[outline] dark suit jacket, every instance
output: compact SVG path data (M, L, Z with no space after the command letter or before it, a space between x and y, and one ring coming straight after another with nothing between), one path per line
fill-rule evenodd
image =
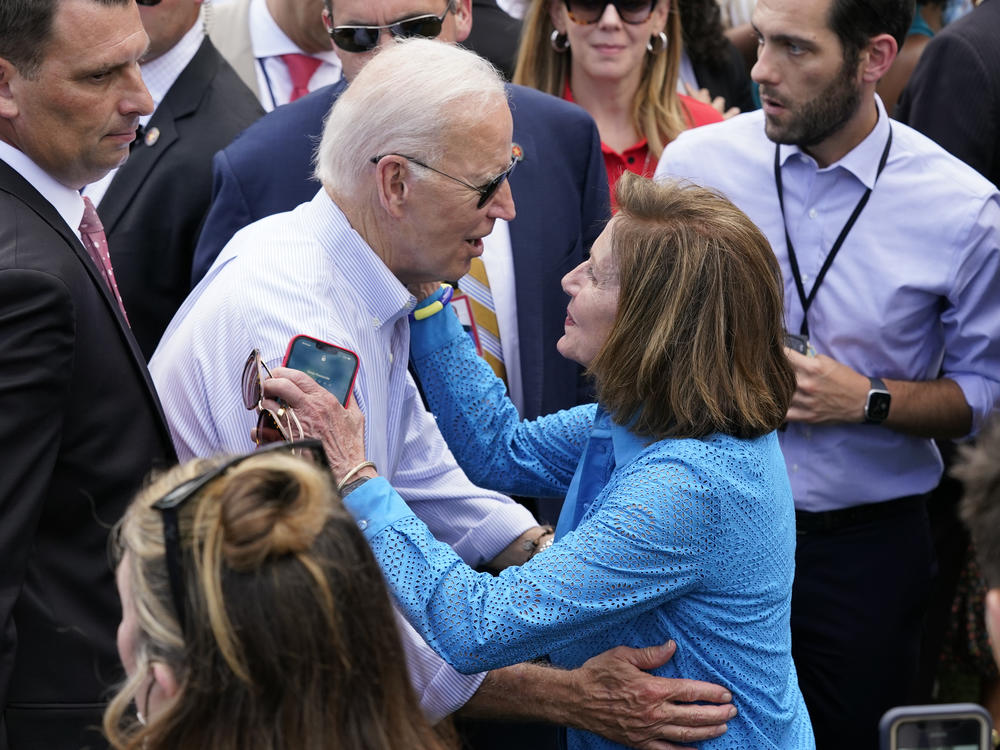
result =
M134 334L147 361L151 356L162 334L189 290L192 254L199 230L211 200L211 156L264 113L257 100L207 38L158 106L146 129L147 134L158 131L158 138L150 146L138 139L127 162L118 170L97 208L107 235L113 267Z
M949 24L928 43L896 107L895 118L922 132L955 156L971 166L1000 188L1000 0L988 0L969 13Z
M152 466L175 460L170 435L142 357L113 298L77 237L48 202L8 165L0 161L0 439L4 452L4 467L0 474L0 699L4 708L4 727L0 727L0 748L66 750L100 746L100 735L84 728L101 724L102 701L121 672L114 639L121 613L108 553L108 534Z
M511 16L498 6L496 0L472 0L472 9L473 25L467 39L461 44L488 60L501 71L506 80L510 81L513 77L519 45L522 22L518 19Z
M581 108L529 88L508 86L514 125L513 140L522 147L525 156L510 179L517 215L510 225L514 269L525 417L530 418L588 401L589 391L581 379L579 366L559 356L554 344L563 333L567 296L561 291L560 278L583 260L609 216L609 195L598 133L593 121ZM239 228L266 216L290 209L314 196L320 185L312 179L312 156L321 134L323 119L346 84L339 82L270 112L214 157L214 200L194 254L193 281L198 282L225 244Z

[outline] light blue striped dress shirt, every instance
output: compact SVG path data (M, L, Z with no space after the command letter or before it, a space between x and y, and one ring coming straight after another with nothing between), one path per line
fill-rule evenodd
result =
M934 380L941 372L959 385L972 411L974 432L1000 401L1000 195L991 183L920 133L893 120L893 141L885 169L875 182L877 167L889 134L890 121L876 96L879 118L874 130L842 159L824 168L795 145L779 147L787 225L808 294L826 255L867 186L874 187L871 197L830 268L809 310L810 339L815 349L867 376L916 381ZM779 436L798 510L823 511L927 492L937 485L943 469L935 441L874 425L791 423ZM770 241L784 272L785 328L798 334L803 313L790 268L773 173L775 145L765 137L763 113L758 110L714 125L685 132L664 150L655 178L680 177L720 190L750 217Z
M423 406L407 368L409 340L408 314L415 300L353 228L339 209L321 189L314 199L292 211L266 218L238 232L172 320L150 364L180 458L252 450L250 431L256 422L256 412L245 410L241 394L241 372L249 351L258 346L268 366L279 366L291 337L304 333L349 349L360 355L360 369L353 394L366 417L365 452L436 535L472 565L489 560L536 523L528 511L505 496L475 487L458 467L433 418ZM449 668L407 627L403 631L412 678L426 713L436 719L463 704L477 688L483 676L463 677Z

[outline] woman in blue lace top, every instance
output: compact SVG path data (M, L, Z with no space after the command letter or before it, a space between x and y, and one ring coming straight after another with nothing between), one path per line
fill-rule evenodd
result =
M722 197L696 186L660 185L626 174L618 184L619 212L593 246L590 259L565 277L562 284L571 298L559 352L589 368L600 401L524 423L453 314L434 314L412 325L411 352L430 405L458 461L476 483L522 496L567 496L552 544L521 566L506 569L497 577L472 570L434 537L392 489L364 460L360 411L335 408L327 445L335 477L344 484L344 500L366 535L405 616L444 658L462 671L482 671L547 655L556 666L571 668L614 645L649 646L675 639L678 653L657 674L703 680L728 686L738 709L725 734L700 746L716 748L813 748L815 743L791 656L789 621L795 539L793 504L784 463L774 431L783 421L795 383L784 353L780 273L769 244L748 218ZM569 729L570 748L614 747L597 735Z

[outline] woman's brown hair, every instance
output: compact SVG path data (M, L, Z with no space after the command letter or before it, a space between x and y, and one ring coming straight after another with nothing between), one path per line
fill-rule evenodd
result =
M720 194L691 184L654 183L627 172L616 186L619 213L612 223L612 257L619 279L618 310L609 337L589 368L596 379L599 400L619 424L627 424L637 434L655 439L704 437L717 432L749 439L774 430L784 421L795 386L795 377L783 347L782 291L780 269L766 238L747 216Z
M660 39L651 40L654 51L646 55L638 90L633 100L632 113L633 126L646 139L653 158L658 160L665 145L689 127L676 89L680 66L682 42L680 17L671 3L665 29L667 44L666 50L660 49ZM550 5L561 0L533 0L524 19L513 83L527 86L562 98L569 78L572 49L560 53L555 51L550 43L550 36L555 30L549 11Z
M181 483L219 465L220 461L195 460L174 469L154 481L133 501L115 532L122 566L126 564L137 624L135 669L106 710L103 729L115 750L173 750L183 748L222 750L333 750L337 748L384 750L407 747L435 750L446 747L424 719L410 685L396 621L380 570L356 523L340 503L326 473L291 455L273 453L245 459L207 486L179 509L186 617L183 631L174 608L164 556L162 517L152 504ZM144 727L128 711L133 699L145 710L139 690L155 661L169 665L180 684L176 696Z

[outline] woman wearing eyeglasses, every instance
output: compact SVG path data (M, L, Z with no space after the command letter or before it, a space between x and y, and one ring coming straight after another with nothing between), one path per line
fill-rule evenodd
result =
M304 750L396 750L401 747L440 750L447 747L427 724L410 687L394 617L381 573L356 523L336 500L328 471L290 454L290 446L323 454L318 441L272 446L254 454L227 461L194 460L165 473L137 496L117 528L118 584L123 613L117 644L128 678L105 712L104 729L114 750Z
M685 129L719 121L723 118L713 107L677 92L682 44L680 17L668 0L534 0L525 18L514 82L578 103L593 117L598 127L613 204L616 180L626 171L652 178L663 147Z
M424 307L433 314L411 325L411 355L433 412L455 456L473 481L498 490L540 497L567 496L555 533L538 536L532 559L495 577L474 572L433 536L364 457L362 418L355 405L343 410L323 389L299 389L291 371L279 370L263 386L268 399L279 397L296 408L307 433L320 434L346 503L365 533L408 620L460 672L496 667L548 655L557 666L571 668L615 645L646 647L672 639L679 645L674 659L654 673L726 685L738 710L722 737L695 735L703 747L797 750L815 747L792 659L789 620L795 544L794 508L775 429L783 422L794 388L794 376L783 349L782 302L779 270L769 243L749 219L724 198L696 186L657 185L628 173L618 183L619 212L594 244L590 259L562 279L570 300L559 353L586 366L594 378L599 402L524 422L454 316L432 302ZM607 748L615 745L595 735L569 729L570 748Z

